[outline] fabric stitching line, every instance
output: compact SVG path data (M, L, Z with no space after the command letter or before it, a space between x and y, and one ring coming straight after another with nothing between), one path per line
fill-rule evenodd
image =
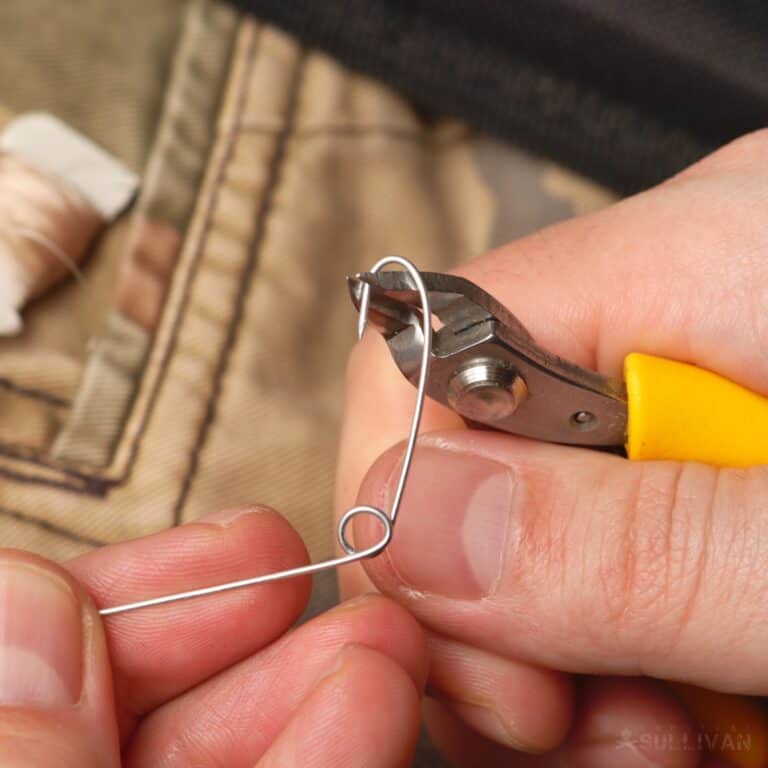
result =
M5 377L0 377L0 388L5 389L17 395L28 398L42 401L57 407L71 407L71 401L43 390L23 386L18 384L12 379Z
M381 136L421 144L449 145L457 141L465 139L471 132L467 130L455 135L440 136L425 132L421 133L414 131L389 126L341 125L321 125L314 127L295 130L291 139L303 141L326 137L349 137L354 138L370 136ZM248 124L243 129L244 133L275 134L280 133L280 128L274 126L254 124Z
M99 547L104 545L108 542L80 535L68 529L49 522L44 520L32 517L22 512L4 507L0 507L0 515L13 519L28 525L32 525L71 541L93 547Z
M28 461L42 467L55 471L69 472L71 474L75 473L74 469L56 465L47 458L47 454L37 446L18 442L4 442L0 444L0 456L4 456L21 461ZM99 477L96 475L86 475L90 477Z
M18 384L11 379L4 377L0 377L0 389L4 389L13 394L27 399L39 401L58 408L70 408L72 404L69 400L62 398L45 391L27 387ZM27 443L13 441L0 443L0 455L4 455L21 460L27 460L30 456L34 457L36 463L45 465L43 455L38 447ZM51 465L52 469L59 469Z
M22 456L0 447L0 455L19 461L23 461L38 466L61 472L64 478L70 478L72 480L51 478L38 475L28 475L9 468L0 466L0 476L17 482L47 486L91 496L103 496L109 486L109 482L100 477L79 473L73 469L54 466L34 456Z
M45 455L39 447L20 443L10 442L0 442L0 456L5 456L16 460L29 462L53 470L60 470L63 468L57 466L46 460Z
M73 467L65 467L54 464L46 460L35 447L27 450L24 447L0 441L0 456L4 456L14 460L30 463L54 471L62 472L66 476L82 481L86 483L92 481L98 483L102 482L102 478L86 473L80 471ZM27 477L33 481L37 476L30 476ZM7 469L0 466L0 471ZM16 470L8 470L13 472ZM47 479L43 477L42 480Z
M292 134L306 62L306 52L302 49L289 88L288 101L283 128L276 135L276 146L269 164L267 180L257 215L255 230L236 299L224 346L221 350L214 374L213 384L203 420L198 431L198 435L190 453L187 471L184 477L174 511L174 525L179 525L199 461L200 453L215 417L216 407L221 391L231 352L237 340L246 302L248 290L252 282L260 251L264 240L275 191L281 179L288 141Z
M204 214L204 219L177 311L170 333L166 349L161 361L153 387L141 422L134 438L125 472L121 477L110 481L110 485L122 484L129 477L136 460L140 444L147 427L177 344L183 318L188 308L192 285L198 272L201 258L213 225L214 216L227 170L233 158L238 136L237 121L243 114L247 97L248 74L252 70L261 31L259 27L248 47L245 71L240 86L235 113L235 120L227 138L227 143L215 173L211 190Z
M4 477L20 483L31 484L39 484L63 490L68 490L88 495L103 495L105 488L101 483L95 482L87 478L81 478L74 479L70 482L60 479L43 477L35 475L29 475L4 467L0 467L0 477ZM79 480L79 484L74 484Z

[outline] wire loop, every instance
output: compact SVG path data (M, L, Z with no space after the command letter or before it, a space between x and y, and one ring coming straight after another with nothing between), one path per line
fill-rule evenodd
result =
M383 527L383 533L375 546L377 554L384 550L391 540L393 529L393 525L391 520L384 511L376 507L368 506L357 506L349 510L343 515L338 524L337 535L338 542L341 548L349 555L360 555L361 551L348 541L346 537L346 529L348 525L354 517L366 514L371 516L378 520Z
M204 588L171 594L102 609L99 614L106 616L222 592L315 573L377 556L383 552L390 543L412 462L422 415L431 358L432 342L431 311L429 296L418 269L409 260L396 256L389 256L378 261L370 272L374 274L390 264L398 265L408 272L420 296L422 315L422 346L421 365L415 405L399 479L391 508L388 513L380 508L368 505L360 505L347 510L338 523L337 540L345 555L316 563ZM376 519L383 528L382 536L371 545L363 549L358 549L347 539L347 529L351 520L362 515L369 515ZM366 283L360 303L360 317L358 330L360 338L365 330L370 302L370 287Z

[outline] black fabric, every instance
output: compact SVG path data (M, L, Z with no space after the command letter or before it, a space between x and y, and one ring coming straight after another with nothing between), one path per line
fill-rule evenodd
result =
M764 126L768 113L768 4L763 0L467 0L231 0L238 5L294 34L308 45L327 50L346 65L389 83L426 111L457 116L490 133L518 143L581 171L624 193L650 186L739 134Z

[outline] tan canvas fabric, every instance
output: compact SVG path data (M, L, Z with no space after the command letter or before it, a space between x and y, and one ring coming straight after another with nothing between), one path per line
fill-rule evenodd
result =
M444 270L483 251L493 242L604 201L593 187L526 155L476 137L465 126L442 120L427 122L410 105L381 85L346 71L324 55L305 50L281 32L235 15L215 2L192 3L181 32L142 191L132 214L112 229L86 266L86 285L73 282L29 308L29 336L0 342L0 541L62 559L99 544L148 533L234 503L263 502L281 509L304 535L314 558L332 550L331 489L342 400L345 359L354 340L355 316L346 294L344 274L366 268L385 253L405 254L425 269ZM87 311L88 302L106 298L100 312ZM535 214L525 210L532 197L541 201ZM21 402L28 418L16 417Z
M163 102L170 66L183 17L190 0L131 0L124 2L109 0L2 0L0 9L0 105L14 113L45 108L108 148L135 170L141 170L154 139L155 125Z
M75 14L46 0L8 0L0 6L0 70L32 73L36 81L28 93L0 82L0 125L21 109L44 108L64 118L143 173L142 190L130 213L108 230L84 266L85 282L70 281L28 307L22 336L0 340L0 542L63 560L95 546L153 532L229 505L260 501L284 512L303 535L314 559L332 551L331 498L347 356L354 341L356 317L346 294L344 275L367 268L384 254L403 253L425 269L443 271L489 248L556 220L606 204L607 193L555 166L445 120L425 120L412 106L380 84L350 72L271 27L241 17L217 0L135 1L124 31L133 48L113 39L114 27L99 35L115 5L109 0L86 0ZM33 14L44 7L61 20L62 36L46 28L46 49L23 39L3 49L10 25L31 35ZM79 81L98 40L115 49L102 72ZM328 573L314 593L316 608L333 600L333 576ZM437 765L426 752L417 764Z

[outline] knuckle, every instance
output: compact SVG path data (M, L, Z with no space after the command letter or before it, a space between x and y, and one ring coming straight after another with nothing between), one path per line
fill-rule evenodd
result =
M525 586L523 598L526 602L545 586L547 590L558 584L562 587L570 568L570 552L568 544L568 531L573 514L572 508L573 500L571 496L550 470L529 465L521 475L524 480L515 492L520 520L516 555L507 562L508 576L513 584Z
M636 649L645 647L649 654L667 653L686 632L707 567L708 538L706 525L701 517L701 494L693 491L701 486L701 474L707 475L714 471L697 465L671 464L627 467L623 492L603 494L599 517L607 521L596 538L598 543L588 615L592 626L604 627L608 642Z
M717 532L717 559L713 567L713 600L727 612L726 630L737 644L744 637L765 636L768 628L765 606L768 602L768 578L765 565L768 557L768 519L765 513L765 501L768 497L768 467L763 466L742 470L725 470L720 473L717 491L718 501L713 513L715 517L713 527Z
M609 659L632 659L639 674L659 667L660 660L678 658L718 627L718 646L732 649L768 634L768 572L768 517L765 513L765 500L768 496L768 467L739 470L720 469L692 462L604 463L575 462L567 471L526 467L525 482L517 492L515 555L505 568L505 610L525 614L533 604L540 613L539 630L561 637L566 632L576 647L587 647Z

